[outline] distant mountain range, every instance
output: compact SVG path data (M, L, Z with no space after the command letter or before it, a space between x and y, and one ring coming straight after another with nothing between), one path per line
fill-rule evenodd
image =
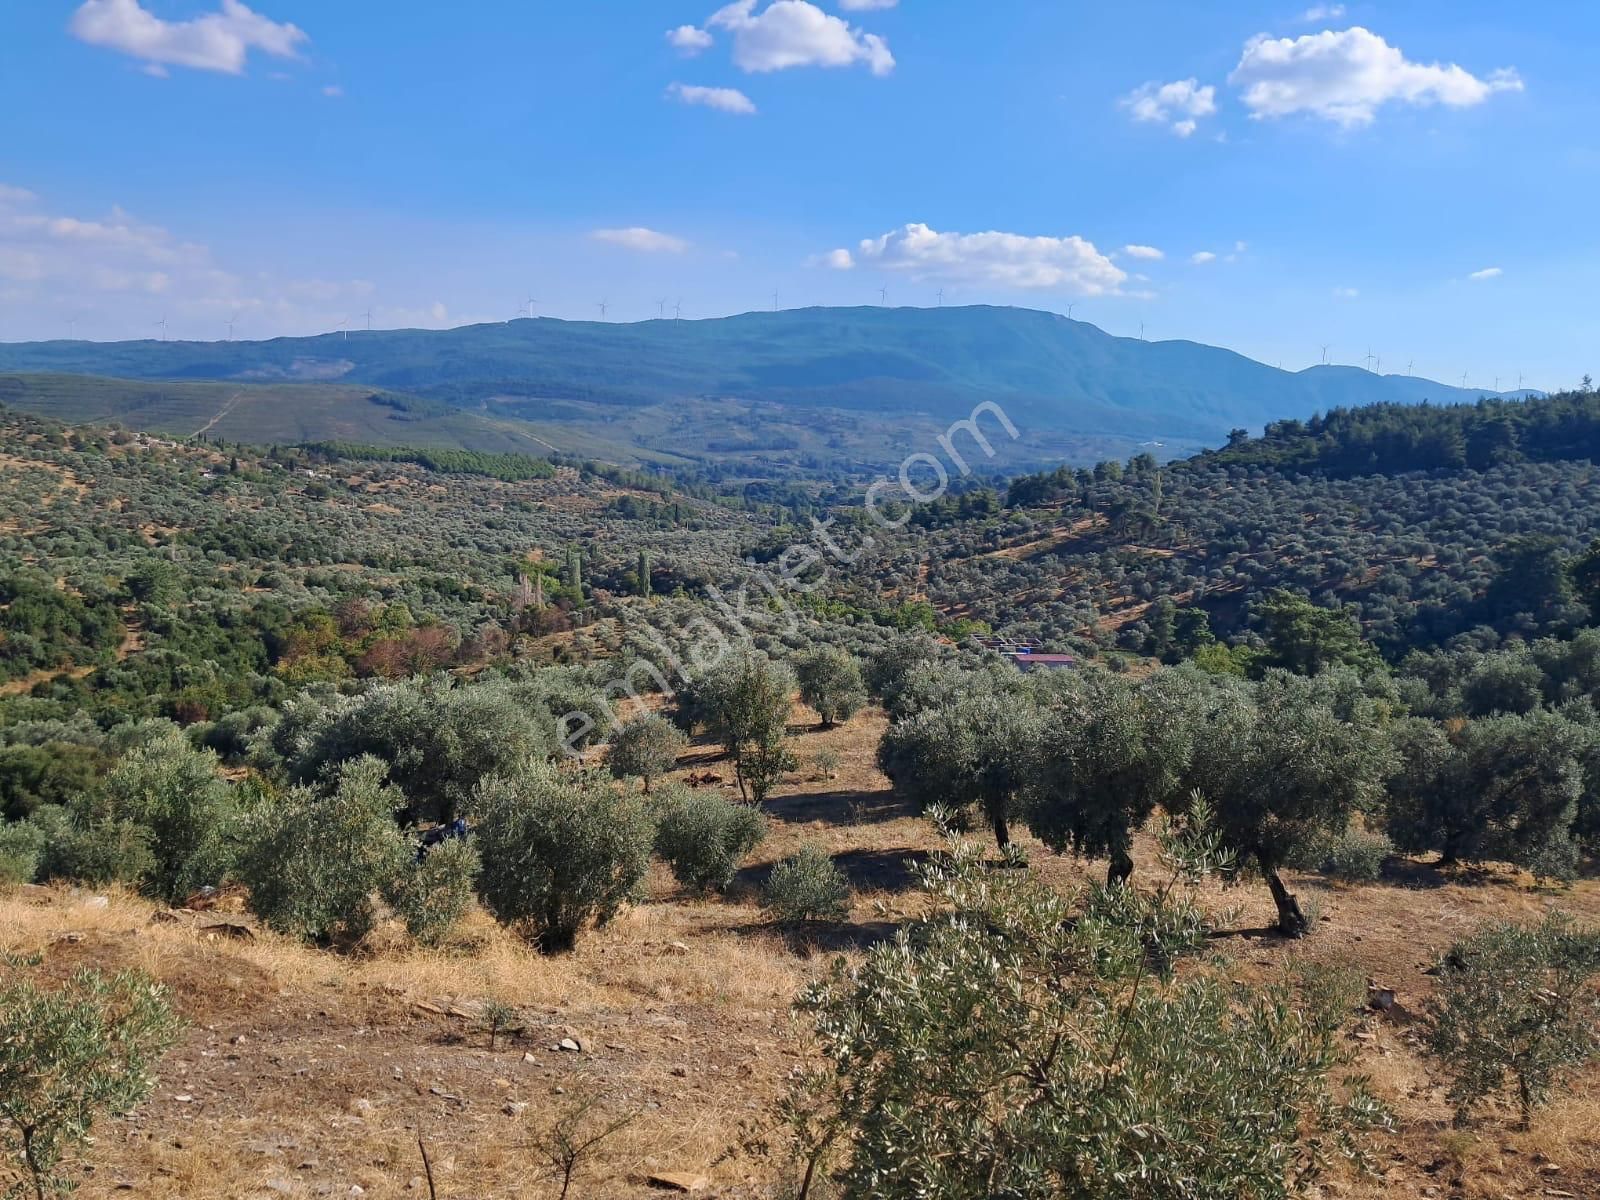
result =
M397 443L409 438L501 449L531 432L530 452L552 445L625 459L710 461L720 454L771 459L836 455L871 462L905 440L884 431L928 428L965 416L981 401L997 401L1030 439L1031 461L1105 455L1152 442L1183 450L1220 442L1235 426L1255 430L1271 420L1367 403L1477 400L1484 392L1335 365L1287 373L1227 350L1186 341L1153 342L1113 336L1090 324L1032 310L990 307L810 308L695 321L660 320L629 324L530 319L444 330L365 330L256 342L70 341L0 344L0 374L96 376L93 404L75 402L73 386L58 378L0 389L0 400L74 420L109 419L189 433L220 412L219 396L207 387L175 414L169 393L149 381L226 383L234 408L220 414L211 432L255 441L270 421L256 396L317 397L292 424L303 440L351 436ZM113 380L142 381L121 403ZM382 408L352 421L341 405ZM404 426L371 437L372 418Z

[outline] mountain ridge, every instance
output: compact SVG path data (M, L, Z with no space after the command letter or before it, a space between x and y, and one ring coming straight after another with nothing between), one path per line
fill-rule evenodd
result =
M387 391L466 411L522 421L634 422L645 412L673 411L690 402L734 402L801 420L825 410L862 417L921 416L944 421L960 419L986 399L1042 433L1093 440L1221 442L1233 428L1258 429L1270 421L1377 402L1461 402L1493 394L1408 376L1380 375L1354 367L1320 366L1286 372L1227 349L1187 340L1149 341L1112 335L1087 322L1037 310L984 306L935 308L804 308L715 318L617 323L534 318L437 330L358 330L258 341L55 341L0 344L0 373L100 376L125 380L334 385Z

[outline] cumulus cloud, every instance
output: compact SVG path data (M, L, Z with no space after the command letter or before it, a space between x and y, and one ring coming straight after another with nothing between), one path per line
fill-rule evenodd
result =
M1244 102L1256 119L1269 119L1307 112L1349 128L1372 123L1378 109L1387 103L1468 107L1480 104L1497 92L1522 90L1523 84L1513 69L1500 69L1481 79L1456 64L1425 64L1408 60L1400 50L1359 25L1340 32L1326 31L1293 39L1259 35L1248 42L1229 82L1242 90Z
M862 240L853 261L906 273L914 278L940 280L955 283L1033 290L1056 289L1087 296L1116 293L1128 276L1091 243L1079 237L1028 236L996 231L967 234L937 232L925 224L913 223L874 239Z
M1504 273L1501 267L1489 267L1469 274L1468 278L1475 281L1484 281L1494 279L1499 277Z
M853 269L855 265L854 257L849 249L839 248L814 257L810 260L808 265L826 267L830 269L843 271Z
M668 87L667 96L685 104L703 106L734 114L751 115L757 112L755 104L741 91L731 88L690 85L675 82Z
M883 37L859 30L805 0L775 0L758 13L758 0L735 0L712 15L706 25L727 30L733 36L733 60L744 72L761 73L806 66L841 67L864 64L876 75L887 75L896 64Z
M890 9L897 6L899 0L839 0L839 7L846 11L864 11Z
M1147 82L1122 99L1120 103L1137 121L1165 123L1178 136L1187 137L1195 131L1199 120L1216 112L1215 87L1210 85L1201 86L1195 78L1167 83Z
M183 21L166 21L145 10L138 0L86 0L73 14L68 27L71 34L84 42L121 52L144 62L149 73L164 74L168 65L240 75L252 49L281 58L297 58L300 46L309 40L307 35L293 24L275 22L257 13L238 0L221 0L220 10Z
M1346 11L1345 5L1341 3L1317 4L1307 9L1302 15L1302 22L1313 23L1328 20L1336 20L1342 18Z
M1204 265L1214 262L1218 257L1216 253L1209 251L1200 251L1191 255L1190 262L1195 265Z
M681 253L689 248L689 243L681 238L644 227L629 227L614 229L599 229L592 232L589 236L594 240L644 253Z
M1145 260L1160 260L1164 258L1164 253L1159 249L1152 246L1136 244L1128 244L1123 247L1123 253L1133 258Z
M709 48L714 40L710 33L691 24L684 24L666 32L666 39L671 45L687 56L693 56Z

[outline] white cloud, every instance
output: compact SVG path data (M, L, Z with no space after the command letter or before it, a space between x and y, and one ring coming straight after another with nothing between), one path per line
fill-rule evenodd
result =
M1301 20L1308 23L1313 23L1328 20L1336 20L1342 18L1346 11L1345 5L1341 3L1317 4L1306 10L1302 15Z
M1489 267L1471 273L1468 278L1475 281L1484 281L1494 279L1499 277L1504 273L1501 267Z
M295 58L308 36L293 24L275 22L258 14L238 0L221 0L220 10L183 21L166 21L145 10L138 0L87 0L71 15L70 34L87 43L115 50L144 61L148 74L165 75L165 64L240 75L251 49L278 57Z
M745 72L760 73L805 66L841 67L864 64L876 75L887 75L896 64L884 38L853 28L842 19L826 13L806 0L775 0L759 13L755 11L759 0L735 0L709 18L707 25L728 30L733 36L733 60Z
M681 253L689 248L689 243L684 239L644 227L631 227L616 229L597 229L590 234L591 239L644 253Z
M839 0L839 7L846 11L865 11L889 9L897 6L899 0Z
M849 249L839 248L814 257L808 261L808 265L826 267L830 269L843 271L853 269L855 265L854 257Z
M696 55L712 46L714 39L710 33L690 24L685 24L666 32L666 40L686 56Z
M1191 255L1190 262L1195 265L1203 265L1215 262L1218 256L1214 252L1206 251L1200 251Z
M757 112L755 104L742 92L737 89L680 84L675 82L668 87L666 95L685 104L703 106L734 114L751 115Z
M1351 287L1337 287L1332 290L1332 295L1338 299L1352 300L1358 298L1360 294L1358 289Z
M856 261L906 273L915 278L1019 289L1059 289L1083 296L1116 293L1128 276L1087 240L1077 237L1028 236L994 231L970 234L940 233L921 223L913 223L874 239L863 239L855 256Z
M1122 99L1120 105L1129 110L1136 121L1166 123L1179 137L1187 137L1195 131L1199 119L1216 113L1215 87L1210 85L1201 86L1195 78L1167 83L1147 82Z
M1123 246L1123 253L1133 258L1147 260L1162 260L1165 256L1161 250L1152 246L1133 244Z
M63 319L74 318L78 336L152 336L152 322L163 315L171 319L173 336L222 337L228 318L241 315L246 326L261 330L307 332L328 328L370 296L372 286L358 281L298 280L240 274L218 263L209 248L116 208L97 216L79 216L50 210L43 201L23 189L0 185L0 313L8 328L27 327L35 336L63 336Z
M1258 35L1246 44L1240 62L1228 79L1243 91L1243 100L1258 120L1307 112L1348 127L1369 124L1382 104L1396 102L1417 105L1474 106L1500 91L1520 91L1523 85L1513 69L1501 69L1481 80L1458 65L1414 63L1379 36L1359 26L1341 32L1327 31L1294 39Z

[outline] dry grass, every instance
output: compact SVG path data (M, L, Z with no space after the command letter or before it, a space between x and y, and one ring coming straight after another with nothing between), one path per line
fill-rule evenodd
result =
M205 933L210 916L166 923L139 897L29 888L0 899L0 949L44 952L45 970L60 975L77 965L138 966L167 982L188 1025L153 1097L133 1118L100 1126L85 1197L131 1194L156 1200L329 1195L424 1197L416 1136L427 1139L442 1198L553 1197L541 1175L540 1136L562 1113L593 1097L598 1120L632 1116L579 1170L575 1197L660 1196L646 1181L657 1170L704 1175L719 1197L773 1196L784 1164L758 1144L804 1044L789 1014L790 998L838 952L853 954L922 908L904 861L938 846L932 830L894 801L872 761L884 717L873 711L836 730L818 731L814 715L797 709L794 726L803 767L770 804L771 834L723 899L688 900L659 866L648 879L650 899L585 937L570 957L545 959L478 913L445 949L419 952L391 936L352 956L316 951L263 932L246 941ZM1314 937L1291 945L1263 932L1274 912L1263 888L1207 889L1206 899L1240 934L1218 942L1238 977L1267 978L1295 957L1343 963L1398 990L1402 1013L1364 1018L1352 1039L1359 1066L1398 1116L1397 1134L1378 1143L1376 1178L1336 1174L1322 1194L1355 1198L1600 1196L1600 1072L1589 1072L1525 1134L1511 1131L1508 1113L1495 1114L1465 1133L1450 1130L1445 1084L1420 1052L1414 1021L1432 983L1424 972L1439 948L1488 918L1537 916L1555 904L1600 923L1600 885L1586 882L1558 896L1539 892L1522 875L1469 875L1447 880L1418 865L1405 880L1338 888L1307 876L1292 884L1323 913ZM766 926L756 900L769 865L810 840L828 847L858 887L849 924L800 948ZM474 1013L487 998L514 1006L523 1030L491 1053ZM1032 845L1035 869L1064 887L1104 868L1055 857ZM679 772L727 771L708 746L688 751ZM829 780L809 768L810 757L825 746L840 755L841 769ZM584 1046L578 1054L554 1048L571 1030Z

